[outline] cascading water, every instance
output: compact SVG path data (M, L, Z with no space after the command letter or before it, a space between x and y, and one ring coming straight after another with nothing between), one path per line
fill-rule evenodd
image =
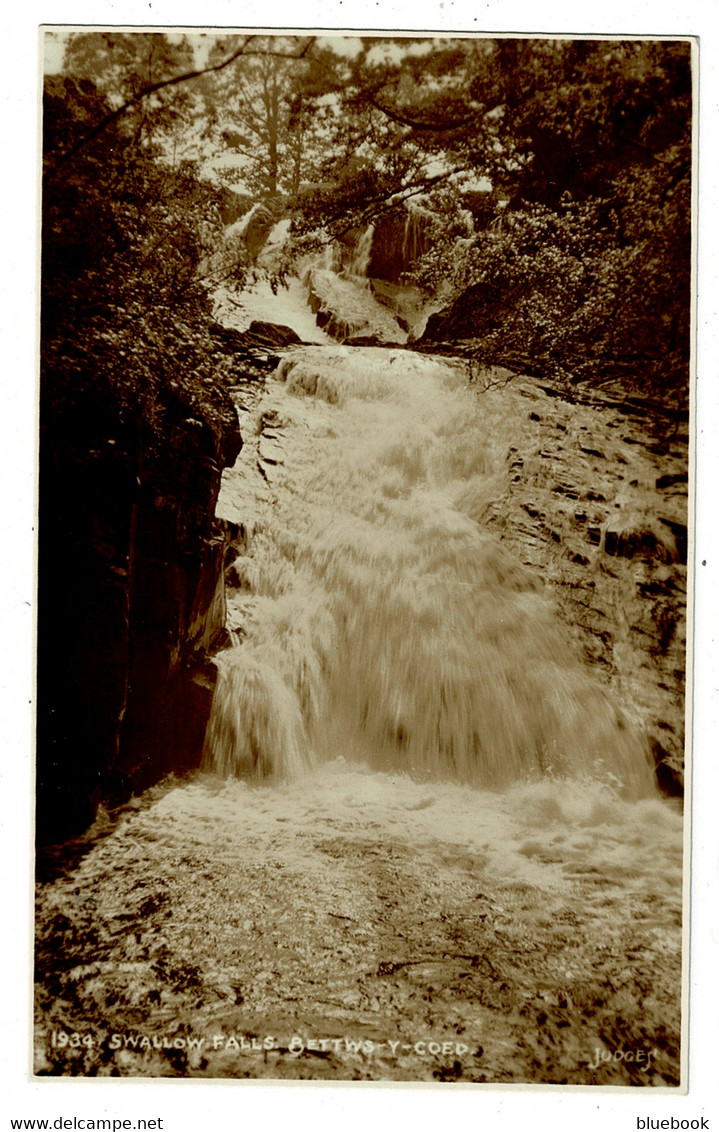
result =
M424 240L427 214L415 207L409 207L406 214L402 249L403 259L409 265L420 257L426 249Z
M347 338L370 335L381 341L392 342L404 342L407 332L401 328L394 315L376 299L367 271L371 257L375 229L371 225L362 234L346 260L347 253L336 244L327 245L318 261L306 269L303 279L307 288L310 307L318 315L318 324L325 328L335 339L343 340Z
M369 225L362 233L344 270L344 274L349 278L361 281L363 285L367 286L369 282L367 276L372 250L375 233L375 225Z
M512 426L498 392L479 398L467 388L462 372L440 361L400 351L309 347L283 359L261 408L281 440L282 460L269 465L247 549L234 566L242 587L231 602L231 619L242 640L218 658L219 675L206 742L205 766L225 775L299 777L313 766L341 756L383 770L401 770L418 779L450 779L492 789L539 777L599 779L637 795L652 794L653 778L645 743L596 685L537 579L506 552L484 523L504 473ZM247 484L239 480L238 515L247 504ZM231 497L238 470L228 475L224 494Z

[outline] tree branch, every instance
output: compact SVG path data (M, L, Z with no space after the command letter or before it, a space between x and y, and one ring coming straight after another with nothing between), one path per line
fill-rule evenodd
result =
M358 225L365 224L389 211L397 205L401 205L410 198L420 194L455 175L463 168L459 166L447 172L429 177L425 177L401 187L368 199L367 206L362 211L359 217L351 220L338 234L339 238ZM379 205L384 207L374 208L374 205Z
M418 121L403 115L398 111L382 105L374 96L370 96L369 101L371 105L393 121L421 131L438 132L446 132L469 125L476 119L474 115L458 119L436 123Z
M263 56L271 55L283 58L299 59L304 58L316 37L309 37L307 42L299 53L274 52L266 51L250 52L246 50L250 42L258 37L251 35L246 37L242 45L228 57L217 64L189 72L153 83L147 86L117 109L101 120L99 124L86 134L59 159L55 167L55 173L101 133L133 107L149 96L163 89L183 83L207 74L219 72L244 55L257 54Z
M627 143L646 152L656 161L664 165L672 165L676 163L677 158L666 158L662 156L651 147L644 143L620 133L617 138Z

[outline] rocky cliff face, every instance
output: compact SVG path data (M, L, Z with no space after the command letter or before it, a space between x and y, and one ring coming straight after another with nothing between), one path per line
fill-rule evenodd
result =
M501 393L514 403L515 440L508 454L505 483L488 521L523 562L541 575L554 592L560 609L583 647L586 660L609 686L618 704L647 731L655 759L657 783L663 792L674 797L683 794L686 639L688 441L686 422L668 417L606 390L577 391L572 403L538 379L517 378Z
M41 430L39 572L37 764L37 833L40 840L54 840L91 823L97 803L118 801L168 772L194 765L200 755L212 690L205 658L224 634L223 558L229 531L213 517L223 467L234 461L242 443L232 406L220 399L223 411L197 419L178 401L160 433L132 429L100 417L44 420Z
M431 216L415 208L407 211L388 215L380 219L375 226L367 270L367 276L396 284L400 282L403 273L407 271L417 259L429 249L431 237Z

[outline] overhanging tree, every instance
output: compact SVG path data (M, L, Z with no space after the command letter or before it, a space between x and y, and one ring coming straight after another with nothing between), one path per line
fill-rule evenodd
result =
M163 129L185 130L179 113L204 119L205 143L220 157L230 143L253 163L242 172L255 193L282 192L285 206L292 209L297 250L345 235L417 200L436 220L431 249L413 278L434 290L440 285L464 308L463 336L473 341L477 360L520 362L563 379L621 373L638 384L679 394L686 386L689 337L691 146L691 72L689 44L669 41L497 40L395 40L379 37L357 41L355 56L311 37L248 37L222 39L202 69L170 75L185 49L181 43L119 42L112 51L144 56L126 75L100 51L94 68L128 104L113 113L153 122L156 139ZM466 208L476 216L475 233L467 231Z
M506 40L483 47L468 88L473 119L493 123L487 140L497 157L493 168L479 163L475 127L455 116L446 126L447 150L483 170L504 198L505 209L472 240L458 243L451 233L436 243L415 277L431 286L446 282L465 309L463 335L474 340L477 360L523 364L562 379L619 375L647 389L681 399L686 396L690 317L691 77L689 44L668 42L540 41ZM401 108L404 122L417 120L419 111ZM442 124L435 112L433 124L438 131ZM396 106L386 111L396 118Z
M691 238L691 63L688 43L667 41L465 40L424 44L369 40L348 68L330 159L324 165L323 185L307 200L299 226L323 225L334 236L419 198L438 218L431 249L412 277L435 292L441 284L457 301L453 324L470 342L476 362L517 364L563 380L616 376L679 401L686 396L689 350ZM459 216L471 201L468 187L483 183L495 208L469 239Z

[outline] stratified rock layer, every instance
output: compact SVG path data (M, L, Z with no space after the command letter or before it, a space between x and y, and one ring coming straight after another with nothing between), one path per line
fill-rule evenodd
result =
M683 792L686 636L688 437L681 423L603 392L580 394L573 404L536 379L515 379L504 393L516 403L516 440L508 454L506 486L489 519L518 556L555 590L559 606L581 640L586 659L609 684L623 709L647 727L657 767L657 783L666 794L677 795Z

